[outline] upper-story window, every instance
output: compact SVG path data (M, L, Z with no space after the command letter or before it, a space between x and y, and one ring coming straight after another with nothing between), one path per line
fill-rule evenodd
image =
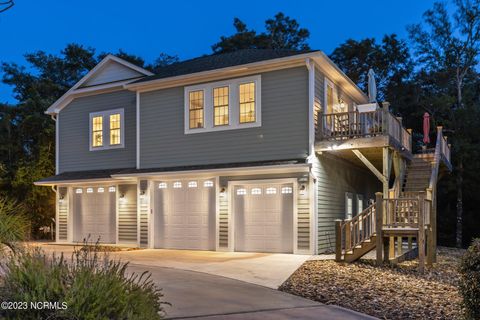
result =
M261 75L247 77L234 79L186 87L185 88L185 134L236 129L255 127L261 126Z
M124 109L117 109L113 110L110 110L92 113L90 113L90 151L120 148L124 147Z

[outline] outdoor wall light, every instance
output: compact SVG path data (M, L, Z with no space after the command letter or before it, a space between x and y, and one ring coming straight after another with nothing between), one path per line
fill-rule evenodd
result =
M301 184L299 188L299 191L300 195L305 195L307 190L307 188L305 184Z
M140 193L139 194L141 199L144 199L146 197L146 193L145 190L140 190Z
M126 200L125 195L124 193L120 193L119 198L119 202L122 204L126 203L127 199Z
M223 197L227 196L226 195L226 188L225 187L221 187L220 191L220 195Z

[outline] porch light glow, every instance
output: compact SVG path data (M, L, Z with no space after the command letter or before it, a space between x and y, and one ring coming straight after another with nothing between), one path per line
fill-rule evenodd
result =
M87 193L93 193L93 188L87 188Z
M112 186L110 187L109 188L109 192L115 192L116 190L116 188Z
M97 190L98 193L103 193L104 192L104 188L103 187L99 187Z
M76 189L76 194L80 194L83 193L83 189L79 188Z

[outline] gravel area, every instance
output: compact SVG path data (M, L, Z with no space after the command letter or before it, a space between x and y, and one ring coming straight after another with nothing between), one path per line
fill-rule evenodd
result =
M409 261L396 265L377 267L369 259L350 264L331 261L308 261L301 267L281 286L280 290L324 303L336 305L384 319L402 320L413 319L462 319L462 313L457 285L458 278L457 267L459 260L464 251L458 249L439 247L437 258L437 263L423 274L418 273L417 268L418 261Z

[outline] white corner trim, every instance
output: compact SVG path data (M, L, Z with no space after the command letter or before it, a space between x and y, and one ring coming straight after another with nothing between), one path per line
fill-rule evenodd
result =
M308 71L308 104L309 128L308 126L309 132L309 162L313 161L311 158L315 156L315 151L314 147L315 139L314 114L315 102L315 65L313 61L309 58L306 59L306 64Z
M140 170L140 92L137 91L136 94L136 168Z
M55 174L58 175L60 171L59 164L60 163L59 154L59 117L60 119L59 114L57 114L55 120Z
M93 112L89 114L89 151L97 151L114 149L125 148L125 127L124 112L124 108L117 108L119 109L105 110L106 111ZM102 116L103 118L102 122L103 140L103 145L98 147L93 147L92 142L92 119L98 116ZM113 114L120 114L120 144L114 145L110 145L110 125L109 116Z
M191 134L239 129L256 127L260 127L262 123L261 80L261 75L231 79L223 81L214 82L198 85L189 86L184 88L184 134ZM248 82L255 82L255 122L247 123L240 123L239 116L239 85ZM229 86L229 125L214 126L213 89L219 87L226 87ZM189 93L193 91L202 91L204 92L204 127L191 129L189 125Z

